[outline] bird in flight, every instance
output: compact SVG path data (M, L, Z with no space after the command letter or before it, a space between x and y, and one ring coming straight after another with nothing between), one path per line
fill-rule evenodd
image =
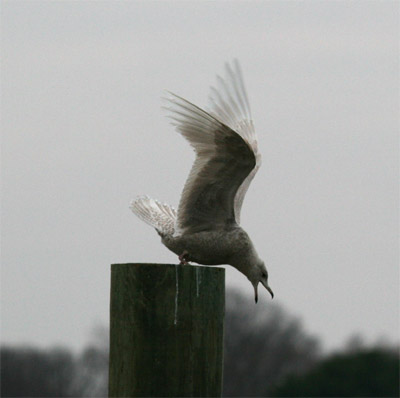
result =
M261 156L258 150L257 138L251 117L249 104L238 61L236 59L231 65L226 64L224 78L217 77L217 88L212 87L210 95L210 109L206 111L179 96L169 92L166 107L168 115L176 129L193 147L196 157L184 187L177 211L171 206L145 196L140 196L131 202L130 208L138 217L156 229L164 245L178 256L181 264L192 262L207 265L229 264L244 274L254 287L255 301L258 302L258 286L260 282L273 297L273 293L268 283L268 273L265 265L258 255L250 237L240 226L240 213L244 197L250 184L261 164Z

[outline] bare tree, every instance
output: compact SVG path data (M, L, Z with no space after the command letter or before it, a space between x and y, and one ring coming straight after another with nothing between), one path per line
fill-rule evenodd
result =
M318 359L319 345L317 339L306 334L299 319L290 315L279 305L274 302L269 302L265 305L255 305L253 301L236 291L231 291L227 293L225 328L225 347L224 356L225 360L224 375L224 396L266 396L267 392L288 373L300 373L309 368Z
M76 360L74 378L71 388L71 390L74 396L93 397L106 397L108 394L108 370L109 348L109 337L108 328L101 326L94 327L92 334L92 341L90 346L86 348Z

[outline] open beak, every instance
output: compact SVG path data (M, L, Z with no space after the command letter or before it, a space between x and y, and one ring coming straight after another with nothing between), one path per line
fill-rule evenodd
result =
M252 286L254 286L255 298L255 303L259 302L258 301L258 283L254 285Z
M261 282L263 285L268 291L271 295L272 300L274 296L274 294L272 290L267 283L264 283L261 279ZM257 302L257 299L256 300Z

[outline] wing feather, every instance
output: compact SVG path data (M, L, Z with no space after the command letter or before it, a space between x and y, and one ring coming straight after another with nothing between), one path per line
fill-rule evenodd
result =
M244 84L242 75L238 61L236 59L233 64L233 68L228 64L226 64L226 80L217 77L218 89L211 87L209 99L211 104L210 109L210 113L223 123L239 134L251 148L256 159L256 165L243 182L239 188L235 197L235 202L234 206L235 212L235 217L238 224L240 223L240 214L243 201L246 193L251 182L261 165L261 155L258 150L258 145L257 138L251 116L250 106Z
M236 223L234 207L234 202L237 191L247 176L255 166L256 162L253 151L240 135L208 113L180 97L170 93L169 106L170 115L179 132L187 139L196 152L196 158L183 190L177 213L177 233L197 232L206 230L223 229L230 225Z
M243 201L250 184L261 164L261 156L258 150L258 143L251 116L250 108L239 64L236 59L232 66L226 63L226 72L224 78L217 76L217 88L211 87L210 98L211 107L207 112L197 106L174 94L169 92L169 116L176 128L189 142L196 152L196 158L189 175L182 193L177 215L176 233L193 232L211 229L223 228L232 223L240 224L240 214Z

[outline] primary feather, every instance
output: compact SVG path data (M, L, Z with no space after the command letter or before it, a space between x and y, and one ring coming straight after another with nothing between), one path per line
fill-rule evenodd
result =
M238 61L236 59L233 64L233 68L228 64L226 64L226 78L217 77L218 89L212 87L209 99L211 104L210 109L210 113L233 130L237 132L250 147L255 156L256 164L240 186L235 196L234 205L236 222L240 225L240 214L243 201L246 193L250 184L261 165L261 155L258 150L258 143L251 115L250 107Z
M189 102L178 96L172 94L168 99L170 115L179 132L189 141L196 153L196 158L182 193L177 215L177 229L180 233L197 232L218 228L222 229L230 224L237 223L235 212L235 197L240 186L256 165L256 157L250 145L236 132L213 116Z

